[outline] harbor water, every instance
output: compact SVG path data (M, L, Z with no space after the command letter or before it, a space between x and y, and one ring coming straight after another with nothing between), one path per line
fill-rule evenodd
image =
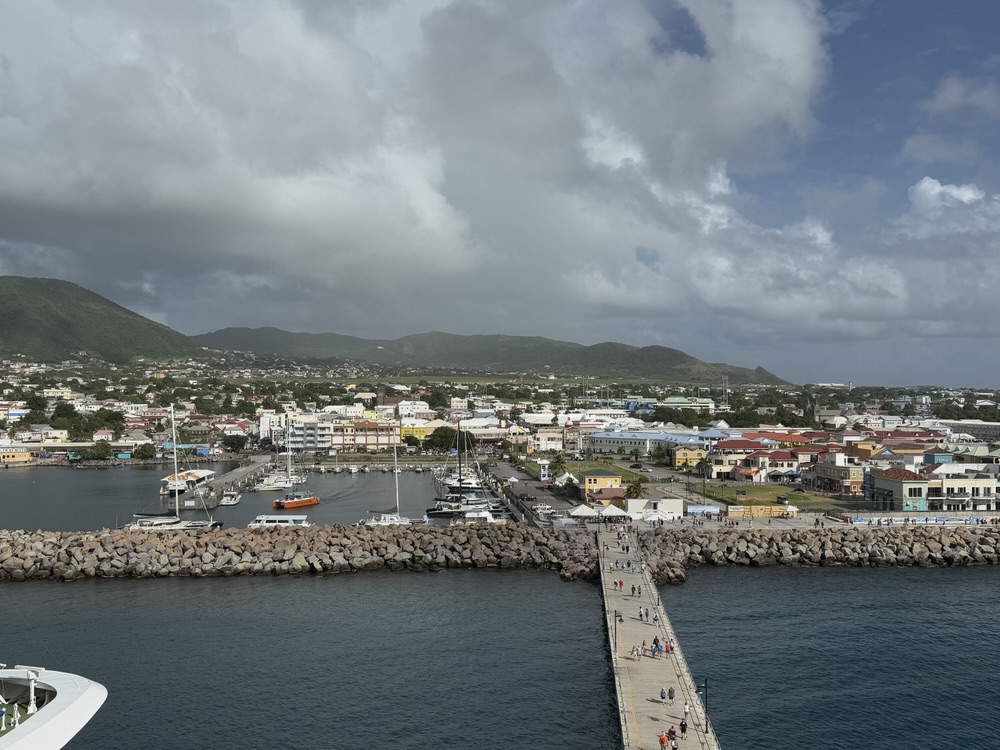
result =
M69 748L315 748L611 748L620 743L599 592L586 582L565 583L548 571L450 570L433 574L379 572L340 576L3 583L0 587L4 624L0 661L34 664L84 674L107 685L110 699ZM996 638L999 569L772 569L705 568L691 572L687 585L662 589L665 604L697 682L709 678L709 710L723 749L778 750L869 748L900 750L927 746L1000 749L998 725L1000 646ZM160 470L120 467L106 470L23 468L0 472L0 507L6 528L77 530L108 527L157 506ZM322 497L322 505L307 509L311 521L347 524L395 502L393 474L312 475L306 488ZM399 474L402 513L418 517L430 503L431 483L427 474ZM275 493L252 493L237 506L212 512L229 526L242 526L257 513L268 512Z

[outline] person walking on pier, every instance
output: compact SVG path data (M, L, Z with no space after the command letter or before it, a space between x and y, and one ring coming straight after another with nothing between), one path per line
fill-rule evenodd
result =
M660 694L661 704L665 705L666 704L666 700L667 694L665 688L661 688Z
M633 597L636 596L636 586L634 585L632 585L631 590L631 594Z
M668 700L668 705L673 705L674 701L675 693L674 688L671 686L668 690L667 696Z
M664 750L668 747L669 739L667 734L668 733L664 732L659 735L659 739L660 749Z
M688 719L690 715L690 705L686 702L685 702L683 712L683 716L684 720Z
M686 735L688 726L686 719L682 719L679 725L681 739L686 739Z

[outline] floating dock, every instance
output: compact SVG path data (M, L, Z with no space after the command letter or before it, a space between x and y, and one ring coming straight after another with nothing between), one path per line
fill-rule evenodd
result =
M659 593L648 571L643 567L635 533L624 533L622 541L618 540L618 531L623 525L602 526L597 536L600 559L601 584L624 750L657 750L660 746L659 736L672 726L677 728L678 745L687 750L721 750L700 694L688 668L681 648L660 600ZM651 645L655 637L673 645L672 653L652 656L648 650L637 658L630 655L634 646ZM689 706L687 739L682 741L679 729L681 720L685 718L685 705ZM661 690L667 691L674 690L674 702L661 702ZM649 613L649 619L639 617L639 609ZM619 547L623 543L630 546L627 553ZM624 583L620 590L615 584L616 580ZM630 563L635 565L636 572L632 573Z

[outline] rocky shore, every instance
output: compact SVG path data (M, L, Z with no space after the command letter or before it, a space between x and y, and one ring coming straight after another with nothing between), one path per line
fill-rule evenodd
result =
M690 528L681 530L664 528L640 533L640 541L655 581L659 584L685 582L687 569L703 565L761 566L766 565L872 567L897 566L949 566L994 565L1000 560L1000 529L989 524L956 527L919 526L909 527L857 527L822 529L725 529L705 530Z
M195 532L134 532L123 530L88 532L0 531L0 580L40 579L70 581L82 578L217 577L243 575L328 574L376 570L434 571L450 568L523 568L556 570L565 579L591 579L597 576L597 549L594 534L588 531L544 530L521 524L502 526L454 527L372 527L316 526L304 528L236 529ZM728 529L666 528L641 532L640 539L649 568L657 584L685 582L687 569L703 565L890 566L958 566L996 564L1000 561L1000 529L994 526L960 527L864 527L821 529Z
M528 568L557 570L564 579L593 576L597 553L594 535L588 532L546 531L520 524L504 526L455 527L393 527L315 526L303 528L241 529L188 532L136 532L120 530L93 532L44 532L0 531L0 580L48 579L70 581L82 578L143 578L173 576L212 577L243 575L329 574L386 569L391 570L433 571L449 568Z

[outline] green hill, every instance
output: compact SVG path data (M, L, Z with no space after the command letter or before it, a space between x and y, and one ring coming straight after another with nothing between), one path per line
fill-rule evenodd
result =
M197 355L202 347L192 339L165 326L147 319L73 283L52 279L0 276L0 355L24 354L31 361L51 362L63 360L75 352L84 351L112 363L123 363L139 357L156 359Z
M782 384L787 382L762 368L750 369L719 363L707 363L678 350L659 346L636 347L618 343L604 343L591 346L543 338L500 335L460 335L438 332L412 335L393 340L369 340L332 333L291 333L272 328L229 328L192 337L209 348L293 358L352 360L399 368L476 370L500 373L529 372L655 378L664 382L719 382L724 375L733 384Z

